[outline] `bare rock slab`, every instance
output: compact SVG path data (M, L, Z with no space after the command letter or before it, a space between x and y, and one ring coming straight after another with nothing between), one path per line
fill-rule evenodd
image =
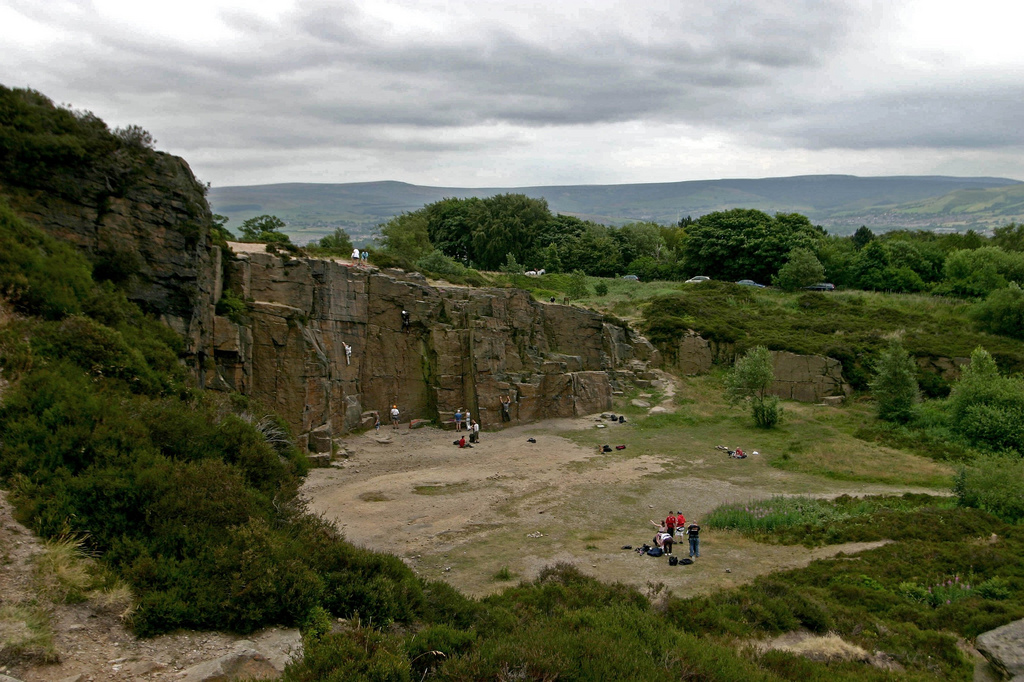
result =
M179 679L183 682L229 682L238 680L275 678L281 673L269 661L266 657L252 649L243 649L216 659L197 664L183 671Z
M998 669L1003 672L1006 676L1015 680L1020 679L1024 680L1024 619L1013 622L982 634L977 637L976 648Z

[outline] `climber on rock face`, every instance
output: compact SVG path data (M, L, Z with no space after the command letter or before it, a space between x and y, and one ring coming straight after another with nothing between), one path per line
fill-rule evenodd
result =
M409 312L403 309L401 312L402 326L403 330L409 329L410 324L410 316Z

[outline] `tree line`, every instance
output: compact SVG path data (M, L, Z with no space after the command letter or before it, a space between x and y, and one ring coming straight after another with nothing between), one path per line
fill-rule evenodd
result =
M514 265L551 272L581 272L588 276L607 277L633 273L643 280L683 280L700 274L722 280L749 279L790 289L825 281L850 288L908 293L929 291L945 295L982 297L1024 279L1024 225L1011 224L997 229L991 238L973 231L942 235L927 231L900 230L877 235L864 226L850 236L833 236L799 213L778 213L773 216L752 208L712 212L697 219L685 218L672 226L642 221L616 227L551 212L545 200L517 194L504 194L486 198L448 198L398 216L378 227L377 259L409 267L432 265L434 271L444 272L444 265L494 271Z

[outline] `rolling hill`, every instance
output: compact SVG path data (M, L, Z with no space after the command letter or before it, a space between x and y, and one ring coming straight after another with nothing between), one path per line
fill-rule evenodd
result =
M546 199L553 211L611 224L643 220L672 223L687 215L697 217L709 212L739 207L754 208L770 212L800 212L834 232L847 233L864 224L880 230L902 227L927 228L946 226L985 229L1024 217L1024 184L1012 179L989 177L970 178L929 176L858 177L842 174L758 179L736 179L640 184L489 188L427 187L392 181L342 184L295 183L211 188L209 198L213 211L229 217L228 227L236 227L247 218L266 213L277 215L288 223L288 233L300 244L343 226L357 241L368 240L376 226L393 216L447 197L484 197L512 191Z

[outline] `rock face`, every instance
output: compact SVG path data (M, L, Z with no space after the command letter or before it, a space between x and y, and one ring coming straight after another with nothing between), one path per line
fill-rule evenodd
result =
M771 388L772 393L782 398L806 402L819 402L826 396L849 396L853 389L843 380L841 363L836 359L814 355L802 355L786 352L772 351L776 379ZM681 337L672 354L672 363L680 373L690 375L702 374L709 371L714 363L732 362L735 354L731 344L717 344L705 339L693 331Z
M977 637L976 644L977 649L999 670L1008 678L1015 680L1024 680L1024 620L1018 620L982 634Z
M205 373L206 386L227 386L260 399L287 419L311 451L329 452L332 435L365 425L370 411L379 411L385 424L390 406L398 405L403 423L413 418L450 420L458 408L468 409L485 430L501 425L500 396L511 397L511 423L585 414L610 409L614 383L642 375L649 362L658 363L657 353L645 340L624 328L604 322L601 315L575 307L537 303L524 290L429 286L423 277L320 259L288 259L269 253L238 253L228 264L230 288L252 304L248 324L237 324L224 317L215 317L212 351L216 366ZM403 326L402 310L409 312L409 326Z
M54 237L70 242L86 252L97 265L97 274L126 281L129 297L150 312L156 313L184 337L193 365L201 366L213 332L213 306L221 296L221 250L212 244L209 235L211 214L202 188L183 159L158 152L149 152L136 162L131 180L111 191L107 179L87 169L74 178L75 193L61 194L0 185L0 191L9 195L16 211Z
M770 389L773 394L785 399L790 399L805 402L820 402L825 396L852 395L852 388L844 382L842 375L842 366L839 361L828 357L813 355L802 355L779 351L771 351L774 362L775 380Z

